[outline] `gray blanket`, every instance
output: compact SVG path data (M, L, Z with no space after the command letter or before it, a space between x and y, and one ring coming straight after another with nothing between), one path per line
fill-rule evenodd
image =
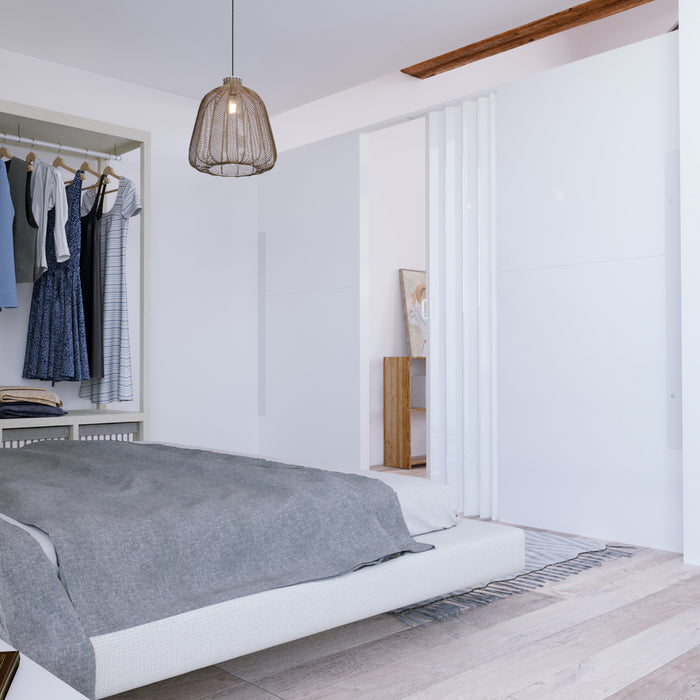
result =
M49 533L57 552L60 576L75 611L70 627L71 647L83 651L85 638L124 629L208 605L270 589L336 576L408 552L419 552L431 547L415 542L408 533L395 492L380 481L360 476L286 465L206 451L119 442L64 442L37 443L21 449L0 449L0 511L21 522L37 526ZM27 584L27 596L34 596L35 580L45 582L36 602L48 597L50 613L62 622L72 614L46 581L48 560L41 561L30 538L13 526L0 527L0 555L17 550L13 559L27 562L23 576L5 576L1 583L0 620L12 644L19 647L16 602L23 597L22 585ZM27 652L50 645L40 617L31 633L24 629L21 636ZM92 694L91 661L85 653L86 679L67 678L65 668L47 667L88 695ZM52 654L42 651L42 658L52 658Z

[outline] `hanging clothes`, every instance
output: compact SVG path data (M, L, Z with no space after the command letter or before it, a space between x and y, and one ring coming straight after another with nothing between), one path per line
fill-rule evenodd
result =
M60 171L39 160L34 160L31 183L32 213L38 226L34 272L34 279L38 280L48 268L47 257L47 233L49 212L53 209L55 218L54 237L55 260L59 263L69 260L70 252L67 241L65 228L68 217L68 208L65 189Z
M17 307L17 297L15 277L12 227L14 216L14 208L12 202L6 168L0 165L0 309Z
M54 209L48 212L46 246L47 269L34 284L30 313L23 378L62 381L77 381L89 378L89 371L80 280L80 246L81 240L80 203L82 184L79 169L69 186L65 188L67 201L67 222L63 228L63 237L67 242L68 259L61 263L57 260L55 240L58 233L59 220Z
M95 197L84 196L81 208L81 238L80 271L88 357L91 378L104 378L102 320L101 267L100 222L103 212L103 203L106 186L106 176L101 175ZM87 205L91 201L91 206Z
M37 225L31 210L31 172L29 164L20 158L14 157L7 162L7 171L15 214L13 226L13 239L16 283L32 283L34 279L34 268L36 255Z
M140 214L142 209L139 196L134 183L126 177L120 177L115 204L110 211L104 213L100 222L102 310L102 320L104 355L104 378L82 382L79 397L88 398L94 403L104 403L132 400L133 394L128 317L126 281L126 248L129 218ZM95 192L91 191L85 195L84 208L91 208Z

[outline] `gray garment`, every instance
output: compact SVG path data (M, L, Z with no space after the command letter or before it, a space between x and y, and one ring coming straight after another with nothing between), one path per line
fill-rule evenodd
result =
M34 266L37 236L37 227L31 212L31 200L29 192L29 164L20 158L14 157L8 162L7 173L10 185L11 196L15 214L13 226L13 236L16 283L30 283L34 281Z
M0 519L0 637L76 689L89 697L94 697L95 664L93 647L80 624L70 600L53 567L35 539L19 527Z
M109 442L53 441L0 450L0 511L20 522L34 525L49 533L57 552L61 578L88 637L124 629L260 591L336 576L404 553L430 550L433 546L417 543L408 533L395 491L380 481L357 475L280 464L252 458L152 444Z

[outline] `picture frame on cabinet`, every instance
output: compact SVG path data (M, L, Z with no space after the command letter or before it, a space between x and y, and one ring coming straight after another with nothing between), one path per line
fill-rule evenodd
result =
M406 334L408 357L425 357L427 344L427 318L428 320L426 277L425 271L406 269L399 269L399 275L403 315Z

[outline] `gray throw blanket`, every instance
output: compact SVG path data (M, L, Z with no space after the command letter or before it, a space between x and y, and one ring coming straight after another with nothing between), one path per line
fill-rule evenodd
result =
M336 576L408 552L420 552L432 547L416 542L409 536L395 492L380 481L359 476L280 464L231 455L150 444L63 441L38 443L19 449L0 449L0 513L48 532L57 552L60 578L68 595L56 583L55 573L30 536L10 524L0 525L0 561L3 565L0 586L0 622L11 643L23 650L87 695L94 694L94 663L85 647L86 639L261 591ZM53 647L57 644L70 649L65 667ZM76 678L75 654L83 656L83 677ZM21 576L14 567L23 562Z

